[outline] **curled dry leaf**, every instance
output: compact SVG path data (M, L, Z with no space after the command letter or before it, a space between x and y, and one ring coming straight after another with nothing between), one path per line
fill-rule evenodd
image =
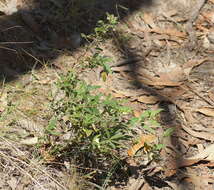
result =
M155 81L151 81L146 79L140 79L140 83L141 82L144 84L154 86L179 86L183 83L179 82L167 81L169 80L165 81L162 81L160 78L159 80L156 76L157 79Z
M152 135L145 135L145 134L141 136L139 143L136 144L130 148L127 152L129 156L134 156L137 151L143 147L144 147L145 143L151 143L155 141L156 140L156 136Z
M154 28L149 31L152 32L159 34L165 34L170 36L184 38L186 37L186 33L184 32L182 32L178 30L175 28L167 28L163 29L159 28Z
M149 96L143 95L145 96L141 96L137 98L137 102L138 101L142 103L150 104L154 104L158 102L160 99L158 97L154 96Z
M201 113L207 116L214 117L214 108L202 107L204 108L196 109L196 111Z
M190 128L183 125L182 126L182 127L186 132L195 137L211 141L214 141L214 134L207 132L202 132L204 131L199 132L195 131Z
M210 162L214 161L214 144L211 145L206 148L201 152L200 152L194 156L181 160L179 164L179 167L189 166L199 162L200 161L212 161Z

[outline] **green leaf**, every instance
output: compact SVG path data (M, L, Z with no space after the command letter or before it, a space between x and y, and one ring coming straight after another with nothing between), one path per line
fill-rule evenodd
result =
M156 150L160 150L164 148L166 146L163 144L156 144L155 147Z
M93 130L83 128L83 130L85 133L88 138L93 132Z
M48 125L45 130L47 131L45 132L51 135L59 136L60 134L60 133L55 131L57 122L57 118L53 117L54 118L51 118L48 124Z
M93 139L92 141L92 145L93 145L99 148L100 150L100 135L96 135Z
M163 109L159 109L157 110L151 110L150 117L152 118L156 116L158 115L156 114L159 114L162 110L163 112Z
M150 110L146 110L148 111L143 112L140 117L143 121L144 119L149 117L150 115Z
M120 133L117 134L111 137L111 140L120 139L124 137L124 135Z
M103 64L104 72L108 73L109 74L110 73L111 75L112 71L111 68L108 64L104 63Z
M150 127L146 125L144 125L143 128L145 129L149 132L153 134L157 133L156 132L155 130Z
M136 117L134 117L129 120L129 124L132 126L135 126L140 120L140 118Z
M163 137L167 137L172 135L174 131L174 128L168 128L168 129L164 131Z

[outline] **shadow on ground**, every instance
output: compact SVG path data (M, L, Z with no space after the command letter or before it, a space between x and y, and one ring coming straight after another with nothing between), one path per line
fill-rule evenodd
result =
M0 20L0 72L1 80L11 81L35 68L41 68L46 61L50 63L63 53L62 49L67 49L71 52L79 48L79 44L74 43L80 33L90 34L94 29L98 20L105 19L106 12L114 14L119 17L121 21L143 6L144 8L153 6L154 0L95 0L91 1L77 0L70 1L62 0L49 1L51 0L35 1L32 0L25 4L21 4L17 12L12 13L6 13L12 15L1 15ZM137 76L138 65L134 63L129 64L131 72L130 77L135 80L137 86L153 94L157 95L155 90L143 85ZM132 48L128 47L123 47L128 60L134 60L137 56L134 51L129 50ZM160 180L145 177L148 183L152 185L156 184L160 184ZM160 108L163 103L172 104L172 102L160 101L161 103ZM168 111L166 114L168 118L172 117ZM163 186L167 186L162 179L161 183ZM82 41L81 45L87 42ZM164 99L160 94L160 99ZM164 125L168 125L165 122ZM176 144L180 144L178 141Z
M34 68L38 68L42 66L44 62L50 62L58 57L63 51L59 50L66 49L71 52L74 51L79 47L80 33L89 34L93 31L97 21L106 18L106 12L117 15L120 20L124 19L143 6L146 7L152 6L154 0L141 0L137 1L121 0L94 0L90 1L82 0L72 0L74 1L60 0L53 1L47 0L43 1L37 0L32 0L28 1L18 1L17 8L7 7L0 17L0 58L1 56L0 65L0 77L6 79L6 81L12 80ZM82 40L80 45L84 45L85 42Z

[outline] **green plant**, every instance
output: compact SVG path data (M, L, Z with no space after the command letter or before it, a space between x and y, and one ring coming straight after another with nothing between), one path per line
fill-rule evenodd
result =
M101 53L103 50L99 48L96 48L97 51L96 51L92 57L88 57L85 61L84 60L83 67L87 68L91 68L91 69L99 67L97 66L102 66L103 70L101 74L101 76L103 79L105 81L108 74L112 73L112 71L110 65L107 63L112 62L112 58L110 57L105 56L101 55Z
M97 26L94 29L94 33L89 35L82 34L82 37L86 39L87 41L90 40L102 41L110 36L111 36L112 32L116 31L115 30L115 28L118 23L118 18L116 17L112 14L107 13L106 16L106 22L102 21L104 20L100 20L97 22Z
M59 158L60 157L66 158L70 155L86 167L91 167L102 168L104 171L101 176L103 185L106 186L110 179L114 174L118 167L123 167L121 163L125 155L121 156L121 152L126 152L127 148L133 138L135 131L135 126L140 125L142 130L147 133L156 135L155 127L160 127L155 117L159 114L160 110L154 111L145 111L139 118L135 117L131 119L124 117L132 111L131 109L122 105L120 101L114 99L110 96L106 96L99 93L99 86L88 85L85 81L79 79L75 72L70 71L66 75L62 75L56 84L62 97L53 103L51 107L54 113L47 126L45 129L45 135L42 139L41 145L51 157ZM161 143L151 144L143 144L147 149L151 159L155 159L156 154L164 147ZM90 166L86 165L84 160L93 160ZM93 176L100 174L94 170L89 174ZM166 130L164 136L170 135L172 131L170 130ZM70 134L68 137L64 138L66 134ZM111 166L115 166L111 170Z
M152 159L159 159L158 152L159 154L160 150L164 148L166 146L163 144L163 140L164 138L172 135L174 131L174 128L169 128L165 130L161 129L164 131L160 134L158 134L158 129L162 127L157 120L157 116L162 110L163 109L159 109L157 110L148 110L143 113L140 117L134 117L130 120L130 124L131 126L135 126L140 125L144 131L144 134L150 134L156 137L159 140L154 143L150 143L144 142L146 143L142 144L146 150L146 151L151 158Z
M59 121L64 128L63 131L72 131L73 137L67 143L63 145L65 149L65 147L69 145L81 145L81 151L91 151L97 155L102 154L112 155L112 153L116 151L122 147L121 141L125 140L129 138L127 134L127 121L124 121L122 117L125 114L130 112L130 109L119 104L120 103L109 96L105 96L101 94L97 94L95 90L100 87L86 84L86 82L79 80L77 76L73 72L69 72L66 76L62 76L58 84L59 89L60 89L65 93L65 97L54 105L53 104L53 109L55 113L56 117L52 120L50 121L48 126L46 129L48 135L53 135L57 136L57 134L54 130L56 126L56 122L55 118Z
M110 67L107 63L111 62L112 60L112 58L105 56L101 55L101 53L103 50L99 48L96 48L96 51L92 57L88 57L85 62L86 62L86 67L91 68L95 68L99 66L102 66L105 72L110 73L112 72Z

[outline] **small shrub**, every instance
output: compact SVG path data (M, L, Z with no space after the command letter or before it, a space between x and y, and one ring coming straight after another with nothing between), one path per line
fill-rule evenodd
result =
M100 87L96 86L92 86L87 84L83 81L78 79L78 78L73 72L69 72L66 76L62 76L60 81L57 86L65 93L65 97L54 105L53 104L53 109L55 113L55 119L50 120L48 127L46 129L47 135L53 135L58 136L58 133L54 130L56 127L56 119L65 128L61 131L71 131L73 134L71 139L61 147L61 149L66 148L73 145L79 145L82 151L90 151L94 153L98 156L101 154L112 156L114 151L115 152L122 147L121 142L129 138L127 134L128 129L127 125L128 121L125 121L122 117L123 115L128 113L131 111L129 108L122 106L119 102L115 100L110 96L104 96L104 95L95 93L95 90ZM50 143L53 145L56 143L52 142Z
M94 33L89 35L82 34L82 37L86 39L88 41L92 40L98 41L102 41L110 36L111 36L112 32L114 32L117 24L118 24L118 18L111 14L107 13L106 22L102 21L104 20L100 20L97 22L97 26L94 29Z

